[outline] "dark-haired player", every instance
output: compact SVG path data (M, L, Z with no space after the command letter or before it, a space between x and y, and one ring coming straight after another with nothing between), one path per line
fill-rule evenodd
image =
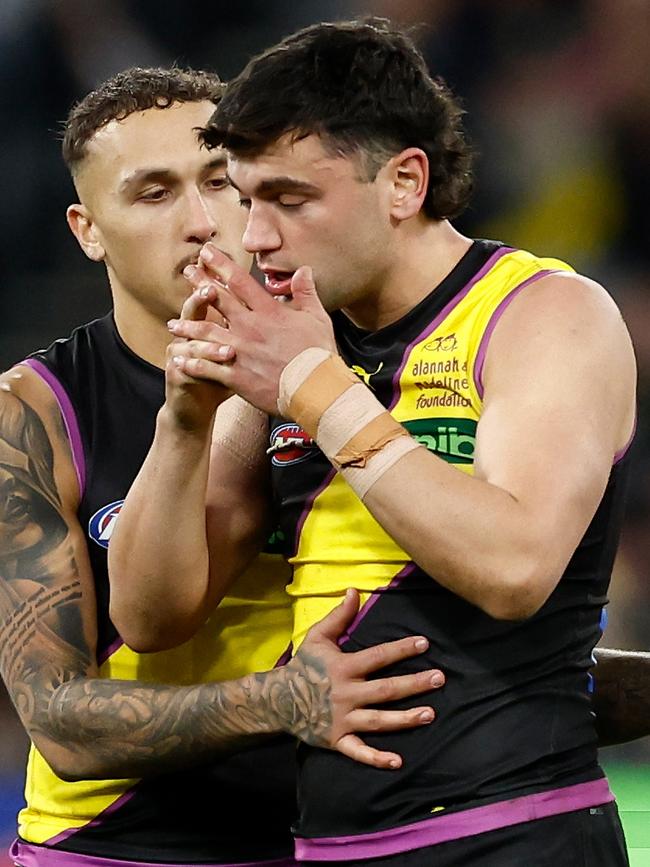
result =
M115 309L18 365L0 379L0 476L3 512L0 523L0 662L4 681L32 742L18 838L10 854L20 867L58 867L168 864L294 864L289 827L294 815L295 749L292 739L268 739L281 731L341 749L361 729L419 723L421 713L363 711L362 706L431 687L431 671L402 681L365 683L365 674L387 662L419 651L413 638L353 659L337 650L334 639L355 611L354 597L313 635L301 659L272 671L290 641L290 616L284 589L286 574L278 557L263 556L235 581L222 604L190 640L168 652L140 655L124 645L110 619L106 554L121 503L147 451L164 394L165 351L170 338L165 321L179 311L189 288L181 273L208 239L242 268L251 262L240 246L245 217L225 176L225 156L199 146L196 130L206 124L223 89L215 75L175 69L131 70L115 76L72 108L62 148L80 199L68 209L68 223L87 256L106 265ZM396 759L366 747L364 755L380 762ZM213 606L224 593L214 587Z
M176 336L167 369L169 410L184 420L186 434L158 426L154 449L130 501L114 555L116 607L131 636L154 629L151 620L176 614L180 631L189 617L164 590L178 580L190 585L200 613L209 574L182 566L192 548L175 557L174 515L167 506L211 429L216 388L230 388L273 416L266 464L272 475L271 512L279 517L295 575L288 591L295 597L294 647L352 582L367 602L343 646L351 651L416 630L430 637L427 659L447 672L435 726L371 739L374 744L402 750L405 764L393 773L355 765L344 756L303 745L299 762L298 858L317 863L504 867L508 865L627 865L617 808L597 758L589 674L619 533L635 410L635 363L629 337L617 309L602 288L559 262L490 241L471 241L449 223L467 204L471 185L470 161L457 105L442 83L432 80L411 40L381 21L313 26L259 56L230 84L207 129L205 141L228 149L228 173L249 216L243 241L265 276L265 290L208 243L200 267L187 270L198 290L171 327ZM146 558L130 565L124 556L155 517L166 529L166 564L146 591L166 598L165 611L138 611L131 605L149 579ZM237 544L227 526L228 508L248 505L232 490L215 504L214 558L237 559ZM201 525L200 500L189 493L173 504ZM250 523L263 522L268 500L249 503ZM201 320L216 307L227 323ZM186 527L198 558L199 536Z

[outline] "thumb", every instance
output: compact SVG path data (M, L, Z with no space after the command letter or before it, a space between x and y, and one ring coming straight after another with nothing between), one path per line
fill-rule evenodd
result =
M351 588L346 591L344 599L335 609L314 625L310 631L311 637L325 637L335 642L352 622L359 610L360 597L357 591Z
M294 308L306 311L320 312L324 310L316 291L312 268L309 266L301 266L294 274L291 281L291 290L293 305Z

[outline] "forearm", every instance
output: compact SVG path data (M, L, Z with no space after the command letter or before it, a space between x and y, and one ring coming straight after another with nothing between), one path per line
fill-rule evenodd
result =
M182 642L193 634L208 614L209 569L205 514L205 493L209 468L211 426L190 432L182 430L164 407L158 415L154 443L126 499L112 535L108 558L111 587L111 616L126 642L137 650L163 649Z
M364 500L365 505L385 530L421 567L441 584L494 616L515 616L525 612L529 601L524 596L527 586L539 586L531 572L536 568L539 542L534 532L534 525L522 504L504 489L464 474L421 447L406 455L383 475L371 488Z
M304 669L300 676L280 668L269 672L249 676L236 681L181 687L104 679L78 678L61 685L51 694L46 719L42 720L35 741L57 774L66 780L135 777L162 773L199 764L220 755L251 746L260 739L285 731L293 731L295 724L295 702L303 699L303 707L310 704L309 692L324 686L315 670Z
M650 734L650 653L600 649L595 650L596 665L593 671L595 682L593 698L599 744L605 746L636 739Z

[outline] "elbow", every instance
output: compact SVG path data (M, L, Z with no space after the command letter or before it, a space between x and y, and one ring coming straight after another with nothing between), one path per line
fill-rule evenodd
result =
M150 612L143 614L131 609L128 613L115 606L111 605L109 609L110 617L124 643L133 651L140 654L166 651L174 648L190 639L201 625L187 622L179 618L172 620L155 620Z
M548 564L527 560L525 567L518 567L501 574L495 590L481 607L492 619L507 621L524 621L531 618L540 611L558 582L561 576L550 570Z

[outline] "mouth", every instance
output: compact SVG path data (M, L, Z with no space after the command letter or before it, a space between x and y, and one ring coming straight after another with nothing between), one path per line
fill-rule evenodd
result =
M176 267L175 272L179 275L183 276L183 271L188 265L192 265L197 266L199 259L199 254L197 251L195 254L184 257L179 263Z
M274 269L263 269L266 290L275 297L291 297L291 281L295 271L286 271Z

